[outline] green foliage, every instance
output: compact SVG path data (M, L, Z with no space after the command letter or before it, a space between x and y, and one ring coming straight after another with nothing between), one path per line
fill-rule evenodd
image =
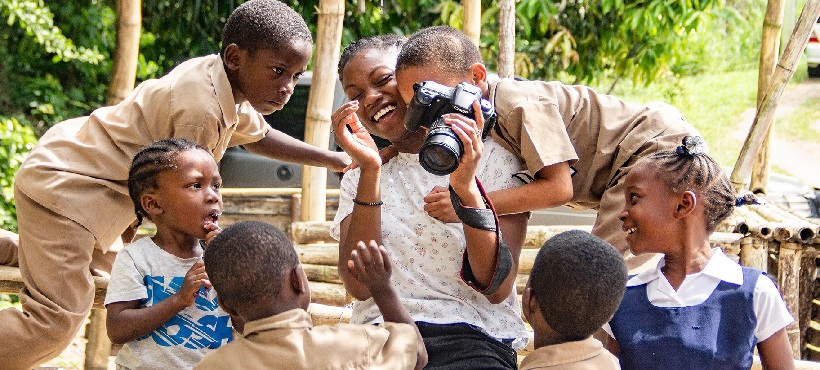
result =
M0 117L0 161L3 165L0 168L0 192L2 192L0 199L0 228L13 231L17 231L16 212L14 207L13 192L13 179L25 156L34 146L37 140L32 130L29 127L22 125L16 118Z
M0 39L0 111L6 115L20 117L23 122L30 122L35 131L40 133L55 123L68 118L84 114L103 103L110 70L108 56L113 50L115 39L113 24L116 17L112 9L94 1L71 0L61 2L58 7L48 8L42 0L32 1L0 0L0 14L8 19L8 23L0 24L3 35ZM91 46L81 47L75 46L75 42Z
M46 52L54 54L53 62L58 62L64 60L78 60L94 64L99 62L105 58L94 48L90 49L82 46L75 46L72 41L64 36L59 28L55 27L53 20L54 16L41 0L33 1L6 1L0 1L0 7L7 16L7 23L10 27L16 23L24 30L27 36L31 37L44 48Z

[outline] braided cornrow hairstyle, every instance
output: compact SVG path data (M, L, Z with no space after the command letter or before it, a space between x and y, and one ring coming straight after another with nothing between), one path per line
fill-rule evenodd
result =
M401 35L395 34L386 34L360 39L351 43L345 47L340 56L340 59L338 65L338 75L341 80L343 71L346 65L350 60L361 52L367 50L378 50L386 52L399 51L407 40L407 38Z
M189 150L200 149L210 153L207 149L187 139L179 138L157 140L141 150L135 155L130 168L127 182L130 197L134 205L139 226L147 215L141 205L140 198L143 193L157 188L157 178L160 173L172 169L176 167L176 159L179 153Z
M713 232L719 223L729 217L734 210L736 199L734 191L728 178L718 163L705 152L705 143L701 137L695 136L686 136L676 150L660 152L654 154L648 158L649 162L657 166L659 178L663 179L676 193L691 191L704 201L708 231Z

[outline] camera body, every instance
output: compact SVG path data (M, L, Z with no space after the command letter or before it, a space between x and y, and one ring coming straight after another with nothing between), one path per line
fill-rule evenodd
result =
M481 138L483 140L495 124L496 116L491 103L487 100L481 98L482 92L479 87L463 82L453 88L431 81L425 81L414 85L415 92L413 98L409 103L405 118L405 126L408 130L415 131L422 127L428 128L428 133L419 153L420 163L425 170L436 175L446 175L453 172L458 166L463 150L463 145L460 139L442 119L442 115L449 113L459 113L475 120L475 114L472 105L475 100L479 100L484 121Z

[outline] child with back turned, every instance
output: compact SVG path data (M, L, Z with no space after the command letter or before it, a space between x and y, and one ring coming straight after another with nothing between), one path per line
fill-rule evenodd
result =
M14 194L19 226L19 246L13 243L0 243L0 263L19 266L26 288L20 292L24 312L13 308L0 310L0 324L13 334L0 339L0 355L5 369L29 369L58 355L72 341L91 308L94 292L92 273L110 272L113 254L104 252L118 249L134 235L130 226L135 220L126 185L129 164L139 150L160 138L185 138L205 147L218 162L229 146L243 145L252 152L281 160L341 170L351 161L347 155L312 146L271 128L261 116L281 109L289 100L299 76L305 71L311 56L313 43L310 30L299 14L282 2L274 0L252 0L240 4L228 17L222 33L222 47L219 53L186 60L161 78L144 81L119 104L95 109L89 116L70 119L56 124L43 135L15 175Z
M619 369L618 361L592 334L599 330L601 326L611 319L621 300L625 289L626 275L626 266L621 257L608 243L584 231L572 230L555 235L547 241L536 256L522 300L523 313L534 331L534 341L535 351L527 355L520 366L521 370L545 369L580 370L586 369L593 370Z
M217 224L222 204L220 192L221 181L216 163L208 150L185 139L163 139L155 142L138 153L135 157L129 173L128 186L138 220L148 217L156 226L156 235L142 238L124 248L116 257L105 301L107 312L107 329L112 342L124 344L117 357L116 363L119 369L190 369L211 349L216 348L232 339L232 330L228 314L220 309L201 260L203 249L201 241L211 239L220 231Z
M195 369L387 369L422 369L428 360L420 334L408 312L401 304L390 282L391 264L385 249L372 241L368 244L359 241L358 248L352 251L347 264L352 275L369 289L385 320L383 325L340 324L332 326L313 326L307 310L310 303L310 293L308 281L292 245L285 235L272 225L256 221L242 221L228 227L209 244L204 257L206 269L222 307L234 316L239 316L245 323L243 337L207 355Z
M729 259L720 248L711 248L709 237L719 223L731 215L737 203L742 204L753 197L736 198L730 182L717 163L703 152L703 140L698 137L686 137L676 150L657 153L640 161L627 175L624 181L625 205L619 216L630 247L635 254L654 252L664 255L655 268L631 277L621 304L606 329L615 339L609 343L610 350L617 354L623 369L750 369L756 345L764 369L793 369L792 351L784 328L794 321L773 282L759 270L741 266Z

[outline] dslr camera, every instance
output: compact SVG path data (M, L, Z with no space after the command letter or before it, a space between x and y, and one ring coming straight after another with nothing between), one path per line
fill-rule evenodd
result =
M408 106L405 118L405 127L411 131L417 131L421 126L428 128L428 133L419 153L420 163L424 169L433 174L440 176L450 174L458 167L463 151L463 144L450 126L443 122L442 115L449 113L459 113L475 120L475 113L472 106L475 100L480 100L481 112L485 122L481 136L483 141L496 122L496 116L492 105L487 99L481 99L482 92L479 87L463 82L453 88L431 81L414 84L414 95Z

